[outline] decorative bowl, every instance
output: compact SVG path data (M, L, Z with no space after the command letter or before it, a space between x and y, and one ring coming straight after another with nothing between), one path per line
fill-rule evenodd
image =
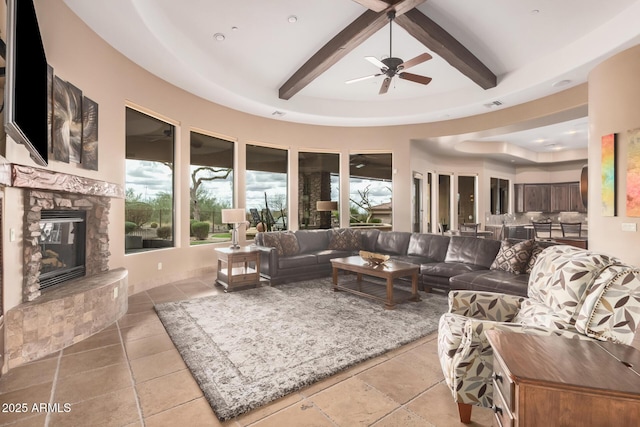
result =
M390 257L389 255L381 254L366 251L362 250L358 253L362 259L371 265L380 265L385 263Z

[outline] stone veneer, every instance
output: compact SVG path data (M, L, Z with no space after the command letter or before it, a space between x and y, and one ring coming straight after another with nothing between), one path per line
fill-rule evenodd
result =
M54 209L67 210L81 210L86 212L86 233L85 258L86 276L91 276L108 270L109 253L109 239L108 232L110 199L106 197L92 196L77 194L61 193L30 190L25 190L24 251L24 262L25 270L23 292L23 298L25 302L32 301L41 295L39 287L39 275L42 257L41 248L39 244L41 211Z

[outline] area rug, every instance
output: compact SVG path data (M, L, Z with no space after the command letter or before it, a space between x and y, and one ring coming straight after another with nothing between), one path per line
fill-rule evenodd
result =
M445 295L420 293L422 301L399 304L395 310L384 310L382 303L342 292L333 292L330 279L321 279L269 287L265 287L177 302L157 304L155 308L168 333L219 419L226 420L283 396L367 359L374 357L436 331L439 318L446 310L447 303Z

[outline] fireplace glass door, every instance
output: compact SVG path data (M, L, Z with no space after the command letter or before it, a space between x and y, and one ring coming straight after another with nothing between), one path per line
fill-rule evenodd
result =
M44 289L77 277L85 276L85 211L55 210L45 210L41 212L39 243L42 257L40 264L40 290Z

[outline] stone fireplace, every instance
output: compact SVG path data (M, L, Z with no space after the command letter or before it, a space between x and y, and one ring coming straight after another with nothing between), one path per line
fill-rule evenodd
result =
M23 191L24 211L22 249L24 254L22 291L23 303L8 310L5 316L6 337L5 358L9 369L44 356L85 339L112 324L126 313L128 300L127 271L123 268L109 269L109 237L108 230L111 198L124 198L123 188L115 184L43 169L6 163L0 167L0 184ZM62 277L56 279L55 285L42 289L41 282L49 276L51 264L67 266L73 264L69 259L78 259L81 265L64 268ZM68 256L62 253L76 250L82 253Z

